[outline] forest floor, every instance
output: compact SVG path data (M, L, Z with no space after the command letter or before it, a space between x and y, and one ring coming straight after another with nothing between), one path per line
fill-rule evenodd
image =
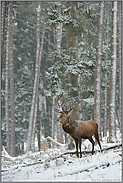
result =
M47 182L54 181L52 182L59 181L71 181L69 182L76 181L85 181L108 182L122 182L122 149L121 142L122 144L122 139L118 137L119 141L116 143L106 143L106 141L103 137L103 142L101 142L102 147L103 151L101 152L99 151L99 147L97 144L95 147L95 151L94 155L91 155L91 144L88 140L83 141L82 150L83 154L82 158L77 158L75 153L74 155L75 150L71 151L68 151L66 146L59 148L49 149L45 152L42 151L38 152L25 154L17 157L12 157L7 154L6 151L2 151L1 166L1 181L6 182L10 181L15 182L19 181L24 182L29 181L40 182L49 181ZM106 149L111 147L111 149Z

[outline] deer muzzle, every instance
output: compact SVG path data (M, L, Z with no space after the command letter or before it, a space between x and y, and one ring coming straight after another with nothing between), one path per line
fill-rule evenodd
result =
M61 122L58 118L57 121L57 123L60 123Z

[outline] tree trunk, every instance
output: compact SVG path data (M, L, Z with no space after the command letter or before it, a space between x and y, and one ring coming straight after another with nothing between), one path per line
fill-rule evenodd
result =
M69 23L66 27L66 31L67 43L67 47L68 53L71 57L71 59L75 59L76 60L78 55L77 53L76 55L77 51L72 51L75 49L77 50L77 40L76 31L76 27L74 27L72 23ZM78 97L78 91L77 93L76 89L78 86L78 76L74 75L76 74L70 73L69 74L69 80L72 86L72 90L71 87L69 91L71 97ZM74 109L71 115L72 120L76 120L79 119L79 105L76 101L73 105L74 105ZM68 7L71 7L70 12L71 17L74 19L76 16L76 12L73 7L74 7L74 6L76 2L68 1L67 3Z
M14 96L14 76L13 61L13 34L12 30L13 22L13 3L11 0L10 5L10 47L9 51L10 59L10 100L11 116L11 141L10 154L11 156L15 156L15 111Z
M57 49L59 56L61 53L61 48L62 34L62 23L60 24L56 27L56 35ZM61 123L57 123L57 141L61 143L63 143L63 133L62 124Z
M107 87L106 85L104 92L104 97L105 103L104 106L105 104L104 111L104 137L108 136L107 135ZM105 81L107 81L107 73L105 73Z
M37 93L35 106L34 119L33 125L32 136L32 143L31 148L32 152L35 152L35 133L36 127L37 115L37 111L38 107L37 109L38 105L37 107L38 97L38 93Z
M41 139L40 135L40 131L37 135L38 141L38 147L39 151L41 148L40 137Z
M5 27L5 23L6 9L6 1L2 1L1 4L1 70L2 68L3 57L4 49L4 41Z
M6 148L8 153L10 154L10 139L9 124L9 38L10 40L9 33L10 29L9 31L10 24L9 26L10 20L10 6L8 9L8 28L7 32L6 47L6 75L5 90L5 111L6 127Z
M121 77L121 73L122 75L121 70L122 66L121 62L122 62L121 52L122 42L121 44L122 38L122 15L121 10L122 4L123 3L119 2L119 116L120 128L120 132L122 132L122 96L121 98L122 95L121 90L122 92L121 87L121 81L122 83Z
M35 77L33 91L32 102L30 115L29 126L28 134L27 145L27 151L31 150L31 143L32 139L31 139L33 131L34 114L35 112L36 98L38 86L37 87L38 81L38 76L39 64L39 60L40 44L40 16L41 6L41 2L39 2L37 12L37 36L36 34L37 38L36 36L37 40L37 45L36 58L35 73Z
M67 46L68 54L69 55L71 56L71 61L72 59L74 60L78 59L78 39L76 35L76 26L75 28L71 22L67 24L66 29ZM71 84L72 88L69 89L69 93L70 97L73 97L75 101L75 98L77 98L79 94L77 90L76 92L76 88L78 87L78 76L74 75L76 74L70 73L69 74L69 81ZM72 105L74 106L73 112L71 114L71 118L72 120L76 120L80 118L79 113L79 106L78 102L74 102ZM67 15L69 16L70 15L74 20L75 16L77 19L77 13L73 7L74 7L76 2L68 1L67 4L68 7L72 7L71 8L69 12L71 13ZM73 140L72 138L70 144L73 144Z
M102 48L103 36L103 32L104 16L104 1L102 2L100 2L99 13L98 31L97 40L97 48L96 55L97 55L96 59L95 76L95 83L94 100L94 120L98 125L100 140L102 140L101 127L101 75L102 59Z
M110 142L115 142L116 140L116 71L117 67L116 69L117 63L116 64L117 60L117 1L113 1L115 2L112 2L112 31L111 48L111 69L110 84L110 88L109 105L109 142L112 143Z
M54 107L53 107L55 104L55 100L53 99L52 114L52 137L54 140L54 130L55 130L54 126L55 118L55 114Z
M107 93L108 95L107 90L107 81L108 77L107 76L107 70L105 73L105 78L106 84L104 94L105 92L104 96L105 100L104 98L105 103L104 114L104 137L108 136L107 135ZM106 40L107 46L108 48L109 42L109 12L107 15L107 21L106 36ZM108 50L106 53L106 67L107 69L108 55Z
M27 151L29 151L31 149L32 137L34 137L33 133L36 133L33 131L34 115L37 115L37 106L36 108L38 99L37 96L38 98L38 93L39 79L40 71L41 61L43 50L44 40L46 25L44 25L43 34L42 32L41 48L40 45L40 15L41 3L40 1L38 6L37 13L37 47L36 62L35 73L35 77L33 91L32 105L31 107L30 120L28 136L27 147ZM35 119L37 119L37 116L35 116ZM36 121L35 122L36 124Z
M1 4L1 56L0 71L1 73L0 74L1 78L0 76L0 82L1 84L2 73L2 67L3 63L2 65L3 60L3 56L4 46L4 38L5 26L5 22L6 8L6 1L2 1ZM1 152L3 150L2 145L2 135L0 136L1 138ZM0 104L0 122L1 120L1 102ZM0 96L0 102L1 100L1 94ZM1 85L0 86L0 92L1 90Z

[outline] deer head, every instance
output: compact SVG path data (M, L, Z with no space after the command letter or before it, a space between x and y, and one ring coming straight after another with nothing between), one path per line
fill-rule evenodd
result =
M58 109L54 107L54 109L57 113L61 113L60 117L57 119L57 123L58 122L63 124L69 117L72 112L74 107L71 107L71 102L69 102L70 108L68 111L66 105L65 107L65 111L63 105L65 101L65 96L60 104L58 101L58 95L56 101L57 102L59 109Z

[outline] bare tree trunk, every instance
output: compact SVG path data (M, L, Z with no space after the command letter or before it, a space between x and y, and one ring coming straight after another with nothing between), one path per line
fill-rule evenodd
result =
M54 129L55 131L54 127L55 117L54 107L53 107L55 104L55 100L53 99L52 114L52 137L54 140Z
M32 134L32 143L31 148L32 152L35 152L35 132L36 128L37 114L37 103L38 99L38 95L37 93L35 106L34 119L33 127Z
M56 37L57 41L56 39L57 45L57 49L59 56L61 53L61 48L62 34L62 23L60 24L56 27ZM62 124L61 123L57 123L57 141L61 143L63 143L63 133Z
M119 116L120 128L120 132L122 132L122 99L121 95L122 97L121 88L121 81L122 83L121 76L121 70L122 66L121 61L122 63L121 52L121 48L122 42L121 44L122 38L122 21L121 23L122 19L122 15L121 10L122 4L123 3L119 2Z
M10 24L9 26L10 20L10 6L8 9L8 28L7 32L6 47L6 75L5 90L5 114L6 118L5 116L6 122L6 144L7 152L10 153L10 139L9 124L9 38L10 40L9 33L10 29L9 31Z
M37 82L36 95L35 102L34 106L35 104L34 111L34 115L33 124L33 128L31 137L32 137L31 141L32 145L31 146L34 153L35 145L35 132L36 128L37 114L38 106L37 108L38 104L38 93L39 79L40 72L41 60L43 51L44 39L46 25L44 25L44 28L42 36L41 46L39 58L39 65L38 69L39 67L38 74Z
M6 1L1 1L1 64L2 66L3 59L4 45L4 41L5 27L5 23L6 9Z
M1 4L1 56L0 71L1 73L0 74L1 78L0 76L0 82L1 84L2 73L3 58L4 46L4 38L5 26L5 22L6 8L6 1L2 1ZM2 146L2 135L0 136L1 138L1 151L3 149ZM1 120L1 102L0 104L0 122ZM1 100L1 94L0 96L0 102ZM0 92L1 90L1 85L0 86Z
M115 142L116 140L116 71L117 67L116 69L117 63L117 1L113 1L115 2L112 2L112 31L111 48L111 70L110 83L110 87L109 110L109 142L112 143L110 142Z
M36 58L35 73L35 77L33 91L32 102L30 115L29 126L28 132L27 147L27 151L31 150L31 140L33 128L34 117L35 109L36 98L37 92L38 86L37 88L38 80L38 76L39 64L39 60L40 44L40 16L41 6L41 2L39 2L37 12L37 45Z
M41 61L43 50L44 43L44 39L46 28L46 24L44 24L44 26L42 36L41 45L39 59L39 65L41 65ZM39 71L38 71L40 74L40 68L39 66Z
M98 125L100 140L102 140L101 127L101 75L102 59L102 48L103 36L103 32L104 16L104 1L100 2L99 14L98 31L97 40L98 38L97 43L97 53L96 51L97 55L96 61L95 74L95 83L94 100L94 120Z
M104 137L108 136L107 135L107 87L106 85L105 89L104 93L105 92L104 96L105 94L104 98L105 97L104 101L105 100L104 116ZM105 79L107 82L107 73L105 73Z
M40 15L41 3L40 1L38 6L37 13L37 47L36 62L35 73L35 77L33 91L32 105L31 107L30 120L28 136L27 146L27 150L28 152L31 148L31 145L32 141L34 146L35 129L37 116L37 108L38 94L39 78L40 72L41 60L43 51L44 39L44 38L46 26L45 24L44 27L42 35L41 48L40 45ZM35 121L34 119L35 117ZM34 131L33 129L34 127Z
M105 91L105 97L104 95L105 100L104 98L105 102L104 115L104 137L108 136L107 135L107 70L105 73L105 78L106 84L105 89L104 93ZM106 36L107 48L109 44L109 14L107 14L107 23ZM108 60L108 50L106 53L106 64L107 65ZM106 66L106 68L108 67Z
M11 0L10 5L10 47L9 51L10 59L10 100L11 116L11 141L10 154L11 156L15 156L15 111L14 96L14 76L13 61L13 34L12 30L13 22L13 3Z
M38 93L39 79L40 72L41 60L43 51L44 39L44 38L46 26L45 24L44 27L42 35L41 47L40 50L39 59L38 74L37 82L36 95L35 103L34 118L33 130L32 135L32 148L34 152L35 142L35 131L36 127L37 115L37 110L38 108L37 107L38 103L37 105L38 101Z

